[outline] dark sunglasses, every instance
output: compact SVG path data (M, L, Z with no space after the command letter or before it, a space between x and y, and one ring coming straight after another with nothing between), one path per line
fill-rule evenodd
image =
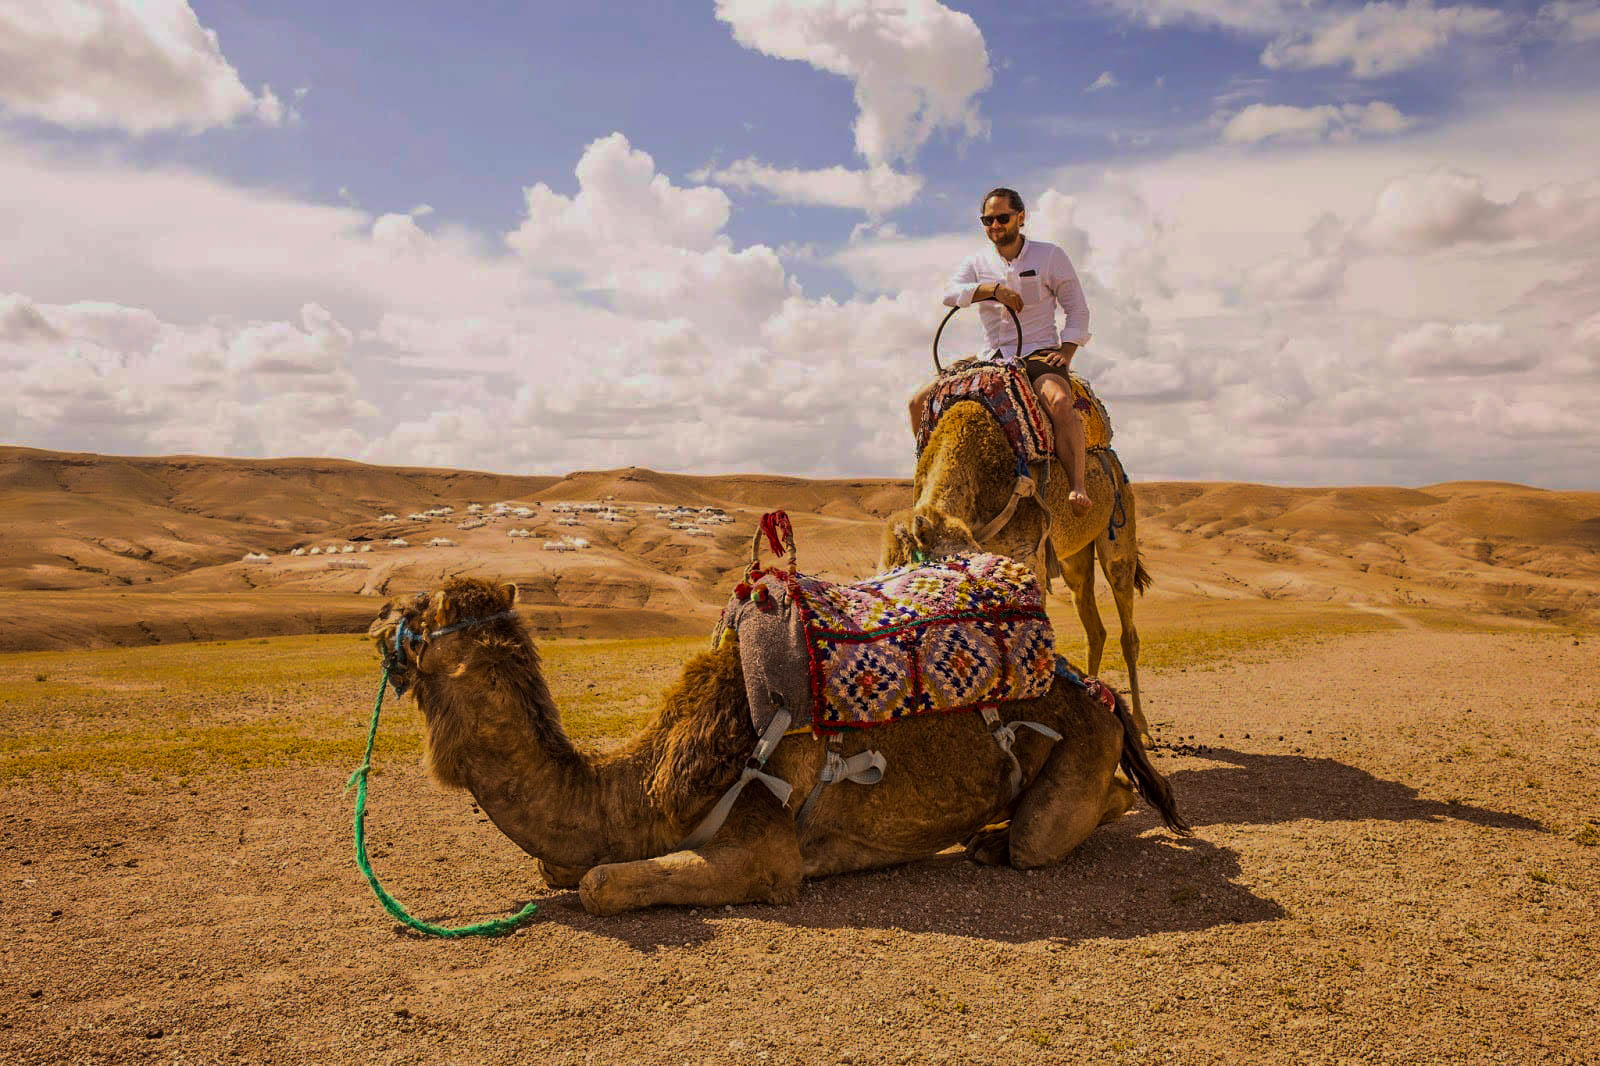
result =
M997 223L1001 225L1007 225L1013 217L1014 212L1008 212L989 215L980 215L978 220L986 227Z

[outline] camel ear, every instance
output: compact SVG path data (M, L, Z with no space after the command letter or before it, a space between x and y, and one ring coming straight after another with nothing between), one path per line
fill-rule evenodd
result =
M428 612L430 624L437 627L442 627L450 624L454 620L455 609L442 590L435 593L430 603Z
M502 595L504 607L509 608L515 605L518 592L518 586L514 583L507 583L500 586L499 590Z
M913 520L913 539L919 543L926 544L931 538L934 531L934 524L931 518L925 513L917 513Z
M914 557L915 545L906 524L906 514L897 512L888 519L879 562L880 568L885 569L903 565Z
M981 547L968 525L961 519L948 515L945 520L945 534L948 539L966 541L972 551L980 551Z

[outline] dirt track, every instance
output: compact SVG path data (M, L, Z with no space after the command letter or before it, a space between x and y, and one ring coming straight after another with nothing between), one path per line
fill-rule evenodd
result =
M89 780L78 786L15 785L0 794L0 1061L894 1063L1314 1061L1600 1062L1595 980L1600 806L1600 666L1590 637L1390 631L1253 657L1261 661L1148 677L1146 698L1165 748L1156 754L1197 834L1176 840L1142 810L1099 832L1062 867L1033 874L975 868L953 855L895 870L809 884L799 905L590 918L569 894L529 885L532 865L472 812L466 796L439 794L411 763L379 760L369 824L379 875L418 915L451 923L508 911L532 895L544 908L531 927L500 941L439 942L405 934L379 909L353 865L343 766L322 765L137 793Z

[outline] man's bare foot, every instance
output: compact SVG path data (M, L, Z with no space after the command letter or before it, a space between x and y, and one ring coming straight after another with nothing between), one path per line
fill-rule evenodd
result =
M1091 500L1082 490L1073 490L1069 492L1068 501L1075 515L1082 515L1088 512L1093 505Z

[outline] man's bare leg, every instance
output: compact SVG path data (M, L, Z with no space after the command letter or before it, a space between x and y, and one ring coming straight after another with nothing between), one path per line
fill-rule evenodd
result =
M1060 375L1048 374L1038 378L1035 384L1036 391L1050 415L1054 431L1056 455L1069 479L1069 503L1075 514L1085 514L1092 506L1092 502L1086 493L1086 442L1081 418L1074 404L1074 397L1069 384Z

